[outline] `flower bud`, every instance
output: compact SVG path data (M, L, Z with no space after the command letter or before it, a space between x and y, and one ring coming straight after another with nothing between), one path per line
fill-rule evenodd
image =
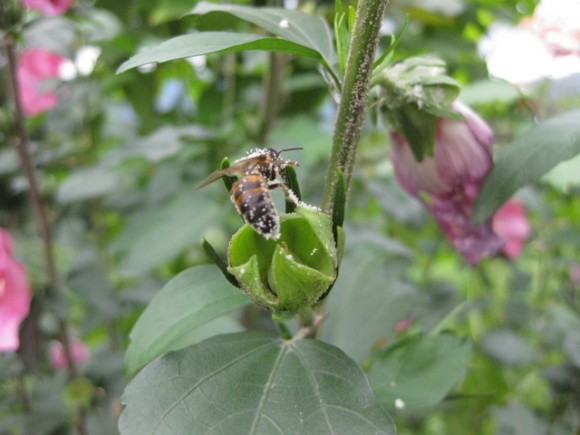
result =
M459 86L454 80L445 74L445 62L434 58L422 58L418 57L407 59L384 70L376 80L377 88L377 99L382 102L382 113L385 123L395 130L401 133L409 144L416 160L421 161L425 155L433 155L437 117L443 117L458 120L462 119L449 108L459 93Z
M276 310L294 310L314 304L329 288L336 278L337 254L332 232L331 218L322 212L300 204L293 213L280 215L280 238L276 240L268 240L254 231L249 225L245 225L232 237L228 252L229 264L228 271L235 276L243 290L259 305Z
M421 162L417 161L407 141L399 133L391 133L393 143L391 155L397 180L408 193L420 199L433 215L449 240L471 265L477 264L482 257L496 254L501 249L504 242L493 230L490 218L481 225L472 225L471 220L473 205L481 189L485 177L493 165L492 155L493 133L489 126L476 114L463 103L456 101L450 107L463 116L463 120L459 121L443 118L436 118L435 150L433 156L426 156Z

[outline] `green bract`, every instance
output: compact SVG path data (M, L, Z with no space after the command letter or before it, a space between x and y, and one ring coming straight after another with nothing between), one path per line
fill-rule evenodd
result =
M298 206L294 213L280 215L281 235L278 240L267 240L245 224L231 239L228 255L229 261L228 271L237 278L241 287L257 304L276 310L295 310L315 303L328 289L336 278L337 254L332 232L331 218L320 211L303 206Z
M450 77L446 75L446 64L437 58L417 57L407 59L383 70L374 80L374 84L378 85L375 90L376 96L382 103L382 113L387 124L404 135L409 143L416 159L421 162L424 155L433 155L437 117L461 120L461 116L450 109L450 105L457 97L459 93L459 85Z

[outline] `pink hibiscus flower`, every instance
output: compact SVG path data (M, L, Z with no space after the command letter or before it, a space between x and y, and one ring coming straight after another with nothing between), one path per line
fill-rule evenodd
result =
M61 56L42 48L32 48L24 52L20 55L17 75L18 79L20 99L24 113L28 116L32 116L49 109L53 108L57 102L57 98L54 89L44 89L44 80L58 77L60 65L65 59Z
M510 259L514 259L520 254L523 249L525 241L530 232L530 227L525 208L517 201L512 199L506 202L493 216L493 230L506 241L501 251Z
M426 156L422 162L417 162L406 139L397 133L392 133L393 146L391 156L398 182L407 192L421 200L433 216L457 251L461 253L470 265L474 266L485 256L494 255L500 251L505 242L493 231L491 218L479 225L472 225L471 220L473 205L482 187L483 180L493 165L492 155L493 133L489 126L479 116L463 103L455 101L451 107L464 116L464 121L457 121L441 118L437 120L436 138L434 156Z
M74 0L23 0L24 5L32 9L35 9L41 12L45 15L50 16L59 15L65 13L70 7Z
M0 351L14 351L18 349L19 345L19 327L24 318L28 315L31 299L31 291L25 270L23 266L12 257L12 245L9 233L0 228Z

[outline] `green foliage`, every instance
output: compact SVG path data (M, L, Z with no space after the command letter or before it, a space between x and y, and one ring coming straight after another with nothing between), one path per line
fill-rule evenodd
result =
M126 366L129 372L133 373L140 368L157 357L169 351L184 348L197 341L196 330L212 320L248 303L247 297L233 287L224 282L223 278L213 266L197 266L183 272L171 280L153 299L147 308L140 317L131 332L129 345L125 355Z
M213 337L187 349L169 354L148 366L132 380L123 396L125 407L119 424L122 434L153 434L171 432L198 434L211 430L215 433L269 433L289 428L300 433L318 432L323 433L395 434L395 428L389 416L376 400L362 370L339 349L319 341L311 340L283 341L272 335L261 333L241 333Z
M52 238L38 228L37 206L28 202L31 190L13 145L19 143L9 85L0 91L0 225L13 235L15 257L24 264L35 295L30 314L20 328L20 350L0 353L0 433L93 433L280 433L495 434L577 434L580 423L575 407L580 400L580 228L578 96L548 79L542 86L517 87L490 77L475 45L497 20L516 22L533 12L537 0L431 2L424 0L389 2L373 68L369 119L364 125L352 177L328 166L340 90L359 2L302 2L299 10L256 7L247 2L215 3L187 1L125 2L100 0L76 3L65 15L47 18L36 10L8 20L19 51L40 45L75 61L76 77L45 80L42 89L58 82L58 106L23 120L40 200L45 209ZM397 186L389 156L387 121L402 128L418 158L432 153L438 117L458 119L448 106L458 95L490 123L496 134L496 163L475 206L474 220L484 220L515 193L527 209L532 231L519 258L487 258L475 269L467 267L420 204ZM223 177L226 186L194 190L199 182L251 148L266 146L278 149L301 147L298 169L288 168L284 182L306 203L322 206L325 176L336 175L338 182L328 215L287 202L277 188L271 193L282 222L281 240L266 240L242 222L229 196L234 178ZM89 360L78 362L73 371L51 365L52 347L63 339L63 330L89 347ZM93 69L82 70L82 50L89 45L100 52ZM56 286L46 269L46 240L53 244ZM388 105L391 114L373 113L379 105ZM354 126L345 122L344 131L352 134ZM1 78L9 77L3 63Z
M120 73L132 68L154 62L158 63L213 53L230 52L250 50L265 50L281 52L294 55L307 57L317 60L321 60L319 53L305 46L281 39L261 36L252 34L245 34L229 32L205 32L180 36L166 41L155 47L136 55L121 65L117 71Z
M512 143L506 146L498 155L494 167L485 182L484 187L476 203L474 213L474 220L480 223L524 185L537 180L559 163L575 156L580 153L580 126L578 122L580 115L580 110L574 110L550 119L522 134Z
M369 372L369 377L379 400L389 409L404 408L418 408L436 405L444 398L454 385L464 377L470 357L470 344L467 340L447 335L436 335L430 336L416 335L394 343L386 349L378 354Z
M223 5L205 2L199 2L193 10L191 14L206 14L218 12L230 14L256 25L269 32L280 37L309 48L319 53L325 64L332 68L337 61L331 30L325 20L318 16L299 11L287 10L279 8L258 8L235 5Z

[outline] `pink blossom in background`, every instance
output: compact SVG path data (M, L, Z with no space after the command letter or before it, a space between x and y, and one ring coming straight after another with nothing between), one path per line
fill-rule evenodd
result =
M487 35L481 39L478 45L479 51L486 62L491 75L518 85L528 85L546 78L557 79L580 73L580 0L542 0L536 8L532 16L524 18L516 27L498 21L489 27Z
M580 286L580 264L576 264L572 265L569 270L569 274L571 282L576 286Z
M44 80L58 77L61 64L65 60L62 56L42 48L33 48L25 51L20 55L17 74L19 87L20 100L25 115L32 116L49 109L53 108L57 102L57 98L54 89L43 89L42 86Z
M414 318L410 316L401 320L396 324L395 329L398 332L403 332L410 328L413 324L414 322Z
M457 101L451 107L464 116L464 121L455 121L441 118L437 120L437 125L434 157L426 156L421 163L416 161L409 145L404 137L396 133L391 134L393 144L391 157L398 182L408 193L420 199L433 216L457 251L461 253L470 265L474 266L485 256L494 255L500 251L504 242L493 230L491 219L479 225L472 225L471 220L473 205L481 189L483 181L493 164L492 157L493 133L489 126L474 112L464 104Z
M71 338L69 342L72 360L76 364L82 364L87 361L90 355L90 352L88 348L82 341L77 338ZM56 341L51 345L50 352L50 361L52 366L57 369L62 369L67 367L67 362L63 346L60 341Z
M14 351L18 349L19 345L19 328L22 321L28 314L32 297L30 287L24 267L12 257L12 250L11 235L6 231L0 228L0 351Z
M525 241L530 232L530 226L527 217L526 209L517 201L512 199L506 202L493 216L493 228L496 233L506 241L501 251L510 259L514 259L520 254L523 249Z
M65 13L70 7L75 0L23 0L24 5L29 8L37 10L41 12L45 15L50 16L59 15Z
M536 8L532 17L522 22L521 25L527 26L542 38L552 50L556 56L563 56L571 54L580 55L580 1L576 0L542 0Z

